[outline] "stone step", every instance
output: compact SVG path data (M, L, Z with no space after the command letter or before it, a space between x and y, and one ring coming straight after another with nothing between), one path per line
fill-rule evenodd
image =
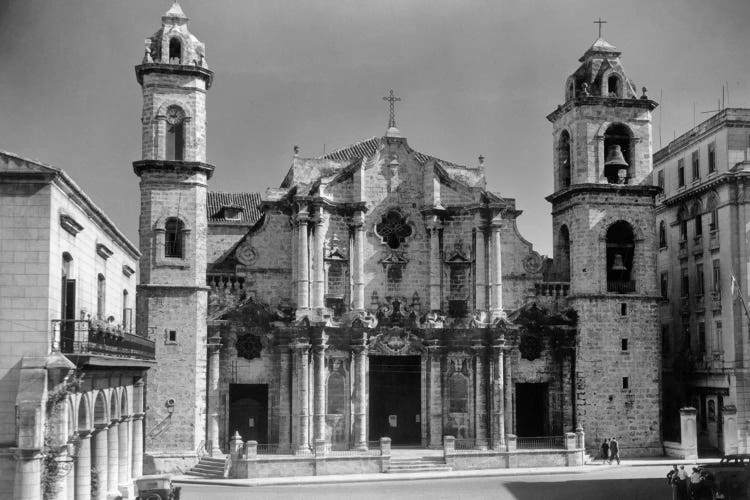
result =
M434 465L436 466L424 467L393 467L389 468L388 473L402 473L425 472L448 472L452 471L452 468L446 465Z
M188 470L190 471L185 472L185 475L196 477L199 477L209 479L223 479L223 473L219 475L220 474L209 474L201 472L197 472L193 470Z
M222 467L207 466L205 465L199 464L190 469L197 472L212 473L219 473L223 474L224 468Z
M202 458L201 458L200 462L211 463L224 464L226 459L224 457L218 458L220 457L204 457Z

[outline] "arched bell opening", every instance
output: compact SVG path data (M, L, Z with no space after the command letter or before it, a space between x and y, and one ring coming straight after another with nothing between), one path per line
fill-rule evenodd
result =
M559 184L560 189L562 189L570 186L571 182L572 168L572 157L570 135L567 131L563 131L560 136L558 147Z
M612 124L606 131L604 135L604 151L605 155L604 172L604 176L609 184L628 184L633 176L632 163L632 134L629 128L622 124Z
M606 239L606 259L607 291L617 293L631 293L635 291L634 271L635 243L633 228L626 221L618 221L608 228Z

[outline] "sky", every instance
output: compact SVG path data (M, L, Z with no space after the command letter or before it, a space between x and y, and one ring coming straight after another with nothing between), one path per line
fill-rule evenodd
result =
M206 59L216 78L207 98L207 161L217 167L209 190L261 192L279 186L291 163L294 145L300 145L300 155L313 157L363 139L385 134L389 106L381 99L391 88L404 100L396 105L396 123L414 149L455 163L473 165L484 154L488 189L517 200L519 231L542 254L551 254L551 214L544 197L552 192L552 127L545 117L563 101L565 79L578 67L578 59L597 38L596 18L604 18L603 37L623 52L622 61L627 75L661 105L654 113L654 152L710 115L701 112L716 109L725 84L729 89L728 106L750 108L750 68L746 54L750 48L750 0L616 0L453 0L184 0L179 2L190 19L189 30L206 44ZM140 158L141 91L132 68L142 59L144 39L157 31L171 0L0 0L0 148L65 169L136 245L139 205L138 181L131 164Z

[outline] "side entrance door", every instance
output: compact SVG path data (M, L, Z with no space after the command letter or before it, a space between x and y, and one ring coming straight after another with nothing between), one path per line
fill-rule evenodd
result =
M260 443L267 443L268 439L267 429L268 419L268 384L230 384L229 389L229 440L237 430L244 441L254 440Z

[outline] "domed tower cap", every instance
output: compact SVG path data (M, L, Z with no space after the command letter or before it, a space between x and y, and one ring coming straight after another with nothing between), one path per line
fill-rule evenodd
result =
M163 23L182 24L188 21L188 18L177 1L174 1L172 5L162 18Z

